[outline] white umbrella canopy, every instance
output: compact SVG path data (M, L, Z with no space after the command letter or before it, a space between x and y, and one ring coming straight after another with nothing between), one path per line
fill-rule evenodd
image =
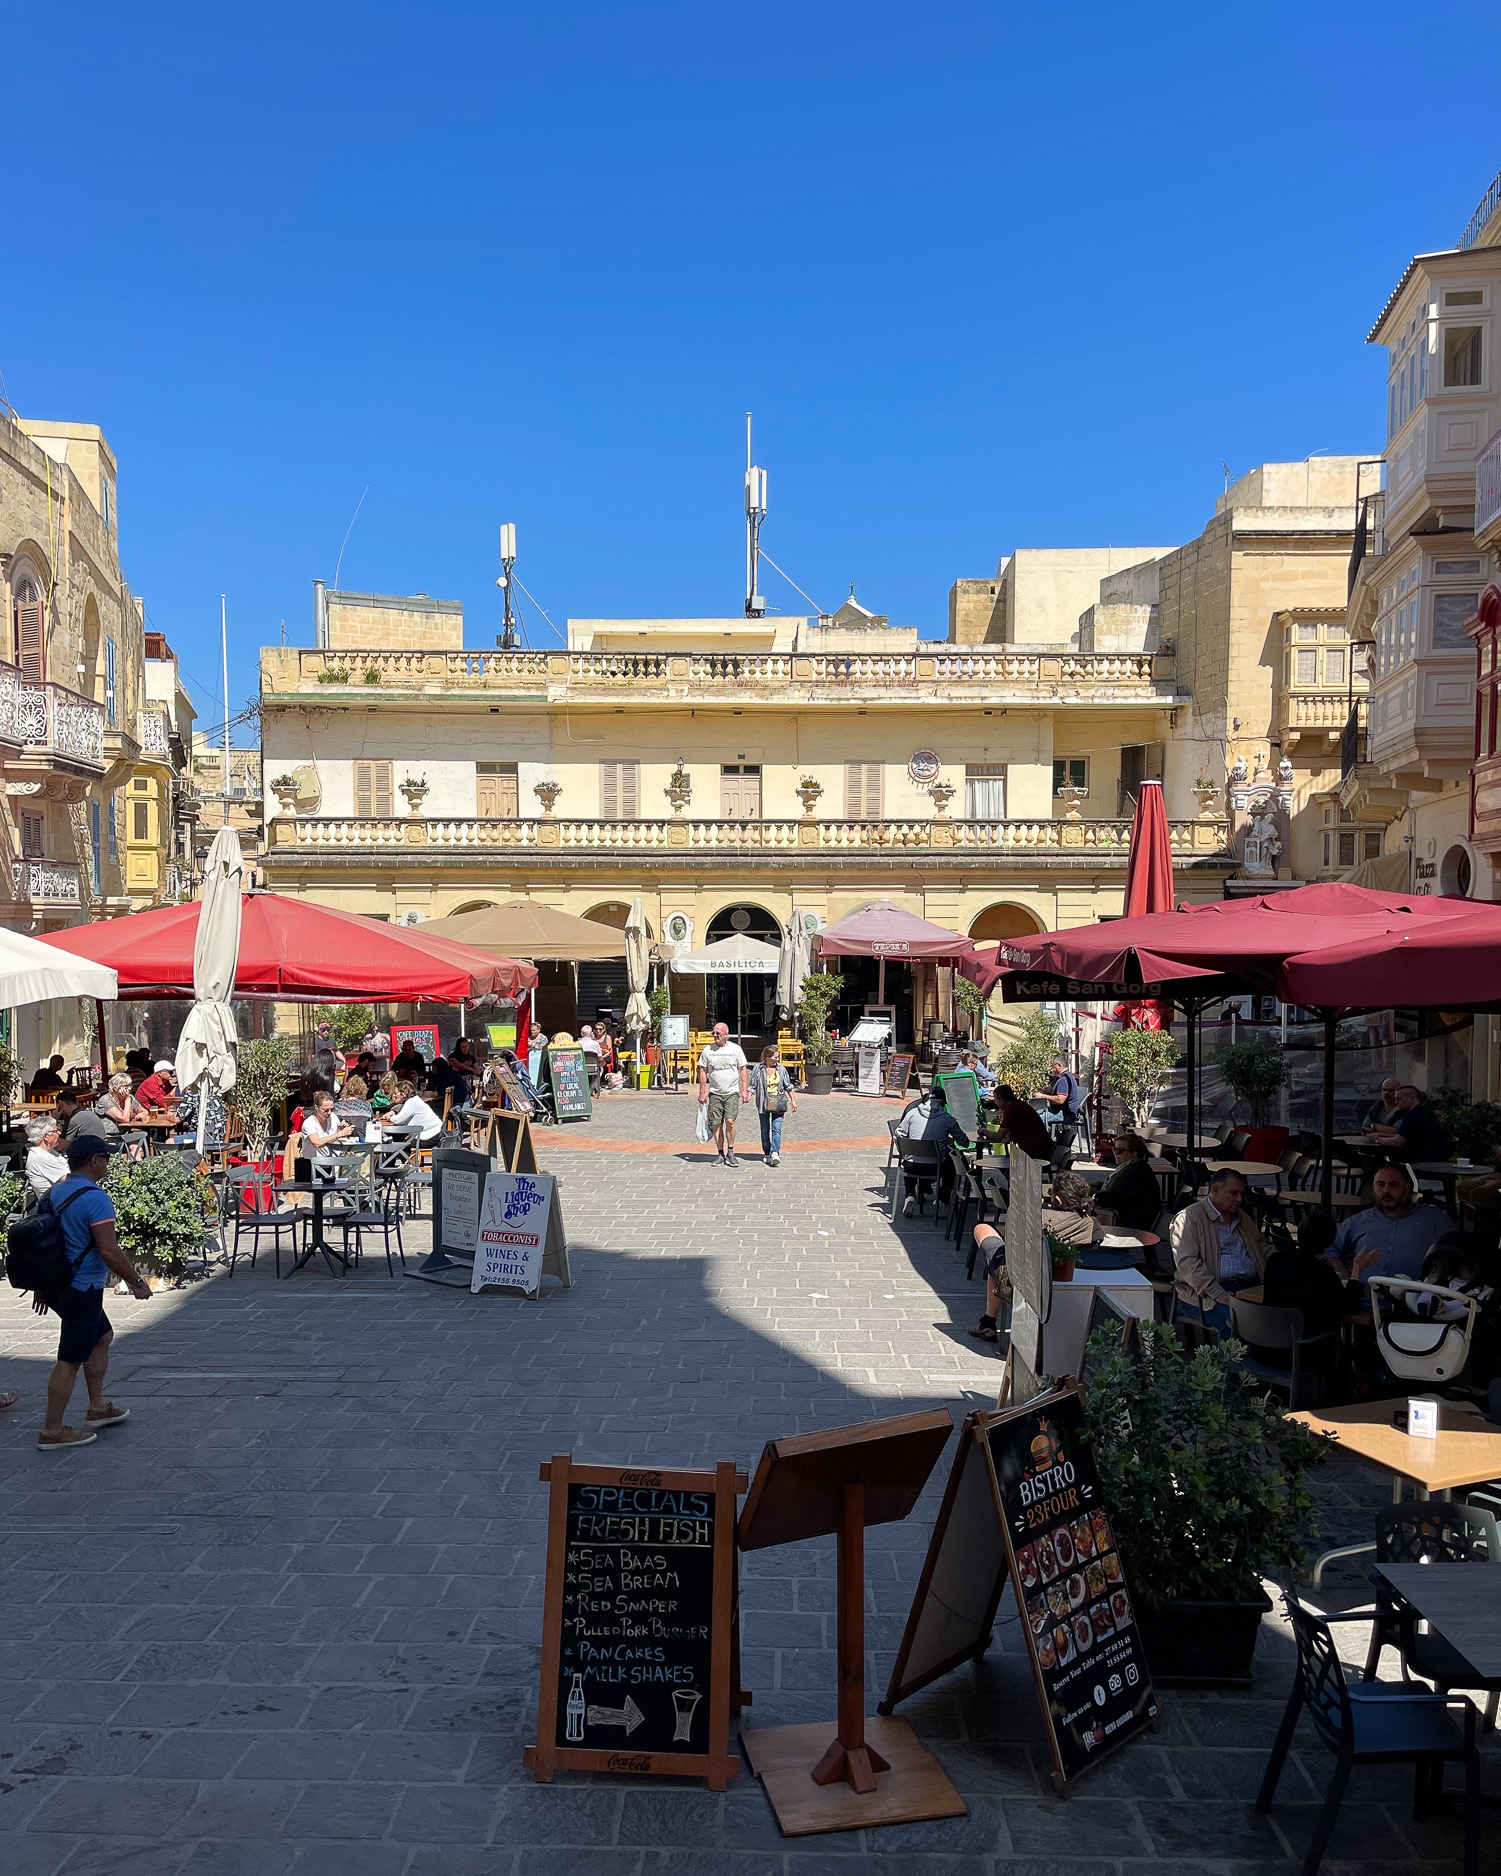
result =
M177 1083L185 1091L201 1084L198 1106L197 1149L203 1151L210 1089L222 1098L233 1088L236 1078L236 1033L230 997L235 982L240 942L242 855L236 831L227 825L218 831L207 855L194 951L194 1003L179 1039L176 1056Z
M795 910L784 928L778 963L778 980L776 998L778 1009L789 1018L794 1014L803 983L808 974L810 965L810 937L802 914Z
M624 1027L628 1033L638 1037L650 1027L650 1013L646 998L649 967L649 940L641 897L633 899L625 927L628 999L624 1015Z
M777 976L779 967L779 951L776 947L745 936L733 936L670 959L670 969L681 974L728 974Z
M18 1007L58 997L86 997L98 1000L115 1000L118 995L117 973L113 968L77 957L24 934L0 927L0 1007Z

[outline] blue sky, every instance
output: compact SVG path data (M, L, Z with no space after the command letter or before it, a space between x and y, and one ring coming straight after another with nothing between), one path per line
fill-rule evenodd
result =
M253 692L258 644L311 641L311 580L333 578L344 533L343 586L462 599L470 645L494 642L497 523L518 524L521 577L553 618L738 612L743 598L743 412L756 411L758 458L771 472L766 548L822 606L836 606L853 581L866 604L941 636L952 579L987 575L1013 545L1176 542L1198 531L1229 470L1317 451L1380 451L1383 365L1363 337L1412 252L1452 244L1501 161L1494 106L1501 11L1460 0L1434 26L1410 6L1042 7L859 4L454 6L71 7L61 32L48 9L5 7L7 65L30 76L9 110L0 373L21 414L101 422L119 458L121 544L127 574L194 679L204 722L218 720L218 595L229 594L232 703ZM770 603L803 612L795 593L767 573ZM534 644L550 635L524 603Z

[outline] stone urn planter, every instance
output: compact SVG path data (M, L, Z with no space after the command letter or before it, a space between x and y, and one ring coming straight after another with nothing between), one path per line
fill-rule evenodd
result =
M1192 790L1198 806L1198 818L1204 819L1212 818L1216 811L1223 792L1219 785L1206 779L1195 783Z
M550 781L534 784L534 791L541 803L545 815L552 816L558 798L562 791L561 785Z
M813 816L816 805L824 790L822 784L812 777L804 776L797 785L796 792L802 803L805 817L809 818Z
M1057 798L1064 802L1065 810L1065 818L1076 823L1082 819L1081 808L1088 795L1088 790L1076 785L1069 784L1056 789Z
M935 782L930 789L930 797L933 802L936 814L940 819L946 816L949 804L955 795L956 790L954 785L946 782Z
M270 786L277 799L279 810L282 814L293 814L298 792L297 782L290 776L282 776L272 779Z
M692 798L691 777L684 771L681 761L669 778L669 782L664 791L673 809L674 816L679 818Z
M415 816L420 814L422 803L429 790L429 786L424 778L407 777L399 786L399 790L407 801L409 814Z

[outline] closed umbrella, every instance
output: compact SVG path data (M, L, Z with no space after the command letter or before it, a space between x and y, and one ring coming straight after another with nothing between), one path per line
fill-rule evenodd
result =
M226 825L217 832L207 857L193 955L194 1003L180 1036L176 1054L177 1079L181 1090L199 1089L196 1150L203 1151L210 1091L224 1098L236 1081L236 1033L230 997L235 983L240 942L242 855L236 830Z
M1148 780L1141 787L1132 824L1123 908L1126 918L1173 910L1173 883L1170 833L1160 781Z
M799 996L810 967L810 935L804 915L794 910L791 919L784 929L778 965L777 1004L779 1011L790 1019L795 1013Z
M628 998L624 1016L625 1029L635 1038L637 1056L640 1060L640 1035L650 1027L650 1013L646 998L649 967L649 941L641 897L633 899L625 927Z

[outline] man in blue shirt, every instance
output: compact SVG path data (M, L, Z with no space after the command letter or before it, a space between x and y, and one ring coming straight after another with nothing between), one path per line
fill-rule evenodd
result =
M37 1297L33 1306L39 1315L51 1310L59 1317L60 1333L57 1361L48 1381L46 1420L37 1442L40 1451L65 1451L92 1442L100 1429L125 1422L130 1413L105 1399L104 1391L112 1329L103 1307L104 1287L112 1271L128 1283L134 1296L146 1301L153 1293L117 1242L114 1205L99 1183L119 1145L93 1133L82 1133L67 1144L69 1175L53 1187L48 1197L57 1214L73 1275L70 1287L45 1298ZM84 1372L89 1402L86 1427L70 1427L63 1422L81 1367Z
M1338 1228L1329 1257L1346 1280L1383 1276L1417 1279L1421 1274L1425 1258L1435 1241L1452 1227L1449 1217L1437 1207L1416 1201L1412 1180L1405 1166L1385 1164L1376 1170L1372 1182L1376 1205L1347 1218Z
M1053 1149L1050 1162L1053 1172L1065 1170L1072 1164L1074 1142L1077 1134L1080 1103L1080 1086L1063 1056L1056 1056L1052 1064L1052 1075L1048 1090L1037 1097L1047 1102L1058 1119L1053 1131Z

